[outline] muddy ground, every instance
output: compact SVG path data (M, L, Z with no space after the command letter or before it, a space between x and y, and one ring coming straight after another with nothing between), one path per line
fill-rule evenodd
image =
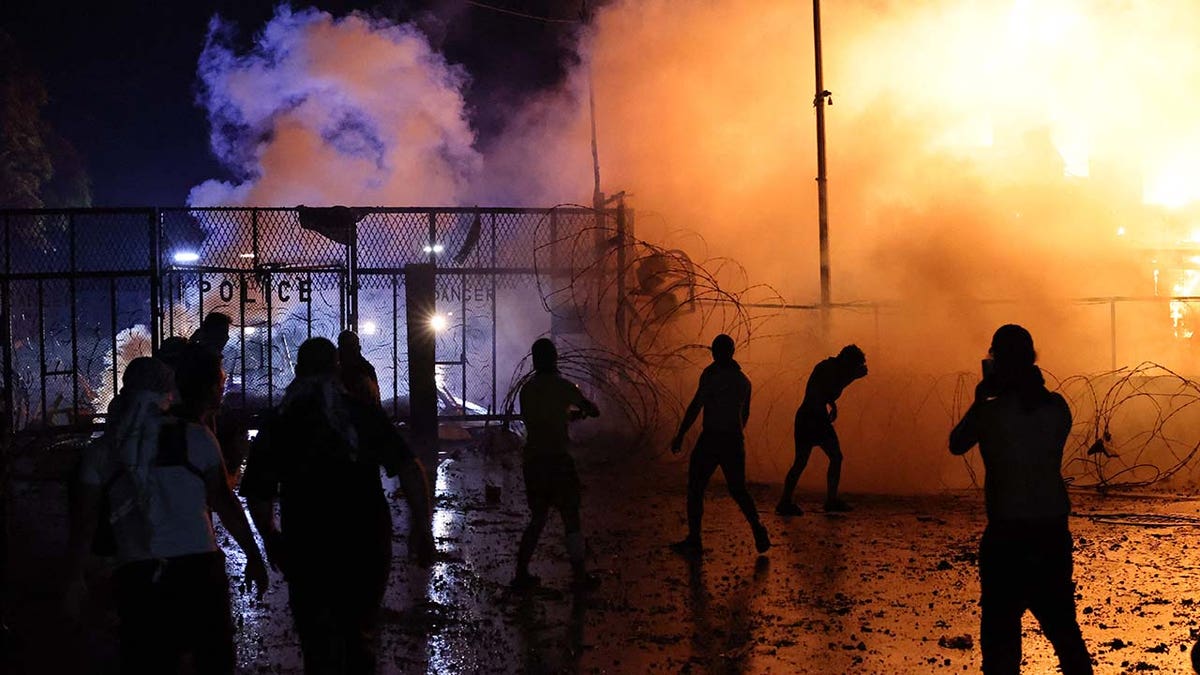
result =
M765 557L755 555L749 529L717 478L710 488L705 517L705 556L696 563L673 554L663 545L684 535L684 463L669 460L583 459L584 521L592 562L604 580L600 590L585 596L571 593L560 524L551 521L532 567L544 586L524 595L508 589L515 546L525 515L518 456L463 443L444 446L436 478L438 563L427 573L406 564L403 508L396 506L397 535L392 586L385 603L381 639L381 673L575 672L904 673L979 671L976 547L984 522L981 494L961 493L914 497L849 495L857 509L838 516L820 514L818 493L801 495L809 514L785 520L772 513L779 485L751 486L775 545ZM1198 636L1200 500L1176 496L1074 496L1079 618L1100 672L1190 672L1187 652ZM70 460L68 452L17 459L10 510L12 542L8 619L14 635L5 664L9 673L114 672L114 617L105 605L104 566L98 561L93 579L94 598L81 627L65 623L54 608L58 561L65 542L65 487L57 478ZM229 567L239 627L239 666L245 673L300 673L299 651L286 606L286 589L279 577L261 603L239 593L241 561L231 553ZM1025 617L1025 673L1055 672L1053 655L1031 617ZM486 485L499 487L499 499L488 502ZM825 470L819 459L809 471Z

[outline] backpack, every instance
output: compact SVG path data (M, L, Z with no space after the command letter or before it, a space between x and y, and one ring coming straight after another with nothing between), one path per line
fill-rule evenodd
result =
M149 517L145 509L133 506L119 513L114 511L114 503L129 503L129 500L115 500L114 495L133 490L132 477L124 467L118 466L102 484L100 502L98 508L98 522L92 545L92 552L99 556L116 556L117 546L114 524L120 522L123 528L133 531L137 537L148 543L151 535ZM178 419L163 423L160 429L154 468L178 466L186 469L203 483L204 473L188 460L186 438L187 422ZM106 442L106 438L100 438L97 443Z

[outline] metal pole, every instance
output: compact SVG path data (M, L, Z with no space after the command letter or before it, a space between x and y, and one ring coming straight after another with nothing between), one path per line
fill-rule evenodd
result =
M1117 339L1116 316L1116 298L1110 298L1110 325L1111 347L1111 370L1116 371L1117 367Z
M149 252L150 314L151 346L153 352L157 352L162 340L162 310L161 295L162 289L161 256L162 220L160 210L156 208L149 213ZM169 316L170 332L174 335L173 311ZM174 299L169 303L173 309Z
M822 327L827 336L829 325L829 312L831 301L831 285L828 222L825 123L825 107L832 94L824 88L823 77L820 19L820 0L813 0L814 43L815 57L815 89L814 106L816 110L818 204L819 214L820 293L820 299L822 318Z
M74 215L69 215L67 220L70 273L68 284L68 291L70 310L70 323L69 334L71 342L71 378L72 406L67 423L72 426L78 421L76 417L79 410L79 364L78 341L78 292L76 279L77 275L77 222Z

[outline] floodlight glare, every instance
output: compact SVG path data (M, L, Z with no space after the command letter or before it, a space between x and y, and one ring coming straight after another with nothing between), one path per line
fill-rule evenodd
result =
M252 326L246 326L242 328L245 335L252 335L256 333L256 328Z
M173 258L174 262L187 264L188 263L194 263L198 261L200 257L199 254L193 251L179 251L173 254Z
M378 327L375 321L364 321L360 327L360 333L363 335L376 335L378 331Z
M423 249L425 253L442 253L444 250L444 246L440 244L435 244L431 245L426 245Z
M434 314L430 319L430 327L436 332L441 332L447 328L448 323L447 316L440 314Z

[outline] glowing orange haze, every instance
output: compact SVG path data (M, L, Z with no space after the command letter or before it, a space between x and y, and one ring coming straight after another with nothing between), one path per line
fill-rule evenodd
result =
M849 488L927 488L962 482L961 466L940 458L954 410L953 387L936 376L975 368L993 330L1003 322L1020 322L1032 329L1045 366L1058 375L1109 368L1113 358L1110 319L1116 311L1118 364L1154 359L1190 372L1189 342L1172 337L1171 309L1187 324L1186 307L1144 303L1079 305L1070 298L1193 293L1200 279L1186 275L1168 251L1200 243L1200 50L1200 6L1191 0L1140 2L1091 0L833 0L823 6L826 87L834 93L828 124L834 300L891 303L877 312L837 311L830 344L820 344L815 314L794 312L771 319L741 358L759 385L752 455L762 458L753 471L780 470L790 456L790 417L811 364L847 341L866 348L873 375L848 389L843 410ZM811 3L788 0L629 0L604 7L583 47L594 83L604 189L629 191L640 238L686 248L695 258L730 257L746 266L750 283L769 283L791 302L815 301L817 270ZM378 160L303 170L304 157L331 157L306 148L259 148L261 178L254 187L206 184L197 194L211 202L244 198L266 203L316 192L326 202L414 202L407 190L428 162L459 158L430 177L432 193L471 203L590 201L591 181L586 67L562 91L542 96L514 115L508 134L481 149L464 143L463 108L453 77L413 77L414 66L446 67L410 44L407 32L395 50L377 43L372 58L345 63L349 83L375 80L359 72L394 56L391 81L410 79L445 105L377 116L389 124ZM418 138L416 166L403 164L404 147L421 134L442 139ZM284 121L300 121L326 98L312 98ZM321 177L311 190L294 185L306 175ZM376 30L361 21L342 23L342 30ZM322 71L320 92L337 78Z
M1110 306L1071 304L1070 297L1154 295L1153 249L1174 249L1192 240L1200 194L1200 121L1196 120L1200 58L1193 41L1200 28L1200 6L1181 0L1149 3L1009 0L993 2L826 2L823 11L826 85L835 100L828 113L833 285L835 301L893 301L876 324L872 314L836 313L833 345L818 345L815 315L799 313L775 320L766 332L792 336L761 342L744 355L768 408L755 415L768 431L758 442L759 472L787 465L790 417L811 364L844 342L856 341L867 349L875 374L847 391L843 412L851 483L878 489L961 484L962 471L939 460L953 415L952 392L914 377L975 369L999 323L1017 321L1032 328L1046 367L1060 376L1109 368L1111 356ZM638 236L670 243L679 229L701 232L708 247L688 246L698 256L730 256L748 267L751 282L773 284L792 302L814 302L817 276L811 3L786 1L680 3L666 0L618 3L602 12L590 44L605 188L630 190L638 210ZM1153 359L1188 370L1187 343L1174 339L1166 305L1117 305L1118 365ZM551 195L588 193L587 116L580 114L567 130L570 143L551 134L555 165L582 167L569 190L545 181L550 171L533 171ZM1189 293L1176 279L1179 271L1163 266L1159 293ZM981 299L1016 301L981 305Z

